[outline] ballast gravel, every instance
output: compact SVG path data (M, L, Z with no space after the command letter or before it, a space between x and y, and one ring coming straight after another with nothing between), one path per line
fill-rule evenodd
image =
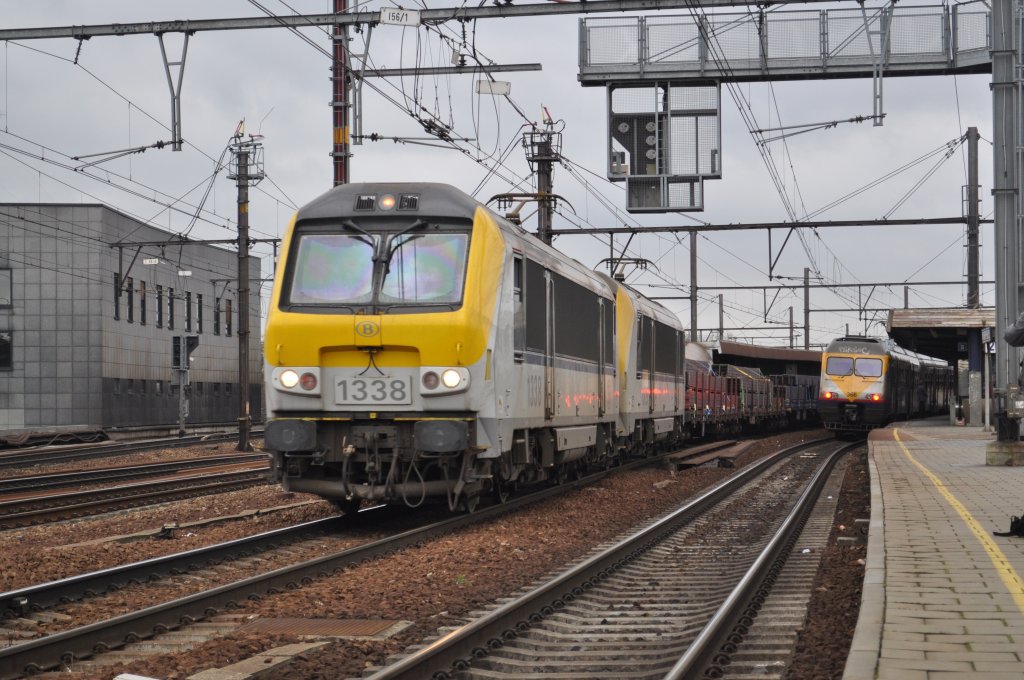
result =
M412 626L386 641L338 641L271 671L265 678L348 678L434 633L439 627L458 624L469 612L480 609L589 553L595 545L624 532L649 517L663 514L699 491L731 474L731 469L703 467L672 473L657 466L613 475L595 485L568 493L514 514L345 571L293 591L247 603L232 613L271 618L299 617L359 619L399 619L413 622ZM272 506L295 502L299 495L286 496L271 486L170 504L158 510L134 510L117 517L92 518L69 526L44 526L9 533L3 538L11 548L0 555L0 573L9 581L25 585L88 570L163 553L167 541L146 539L126 544L99 543L67 548L66 544L131 532L167 522L171 517L196 518L241 511L247 502ZM229 665L274 647L300 641L292 636L237 633L201 644L187 652L164 655L88 673L76 673L73 666L61 675L69 680L89 678L110 679L123 672L159 678L181 679L205 669ZM214 525L201 531L198 545L250 534L250 522L265 521L276 526L330 514L330 505L318 503L252 520ZM736 459L737 468L783 446L825 436L821 430L773 435L754 444ZM844 659L849 642L808 642L813 654L834 649ZM860 581L864 569L839 569L829 582L831 591L841 579ZM44 551L50 558L35 558Z

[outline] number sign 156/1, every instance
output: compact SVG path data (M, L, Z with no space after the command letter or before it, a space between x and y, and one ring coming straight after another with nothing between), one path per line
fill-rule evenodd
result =
M335 400L337 404L410 404L412 400L411 384L408 378L342 378L337 380L335 387Z
M379 23L384 24L411 26L419 26L421 23L420 13L418 11L395 8L381 8Z

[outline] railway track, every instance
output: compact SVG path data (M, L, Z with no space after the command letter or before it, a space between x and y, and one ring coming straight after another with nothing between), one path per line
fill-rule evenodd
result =
M267 464L249 463L223 465L192 471L186 475L177 475L149 481L139 481L95 489L12 494L0 501L0 529L4 529L85 516L92 514L245 488L267 482Z
M232 433L198 435L183 437L164 438L152 440L52 447L39 447L32 449L0 452L0 469L21 468L37 465L44 465L74 461L116 456L131 453L158 449L175 448L232 441L238 438L238 433ZM262 437L262 429L251 432L253 437Z
M0 621L50 609L55 606L119 590L131 584L158 580L233 560L252 556L314 536L320 536L338 526L340 517L330 517L279 529L243 538L128 564L6 592L0 594Z
M324 556L107 620L0 649L0 678L11 678L52 668L75 661L197 621L214 617L248 599L258 599L272 593L296 587L345 568L452 532L474 523L485 521L566 492L567 488L587 486L613 472L602 471L578 480L539 491L502 504L480 509L475 514L458 516L340 552ZM47 608L50 602L77 598L89 591L96 592L117 589L119 584L144 579L147 562L125 568L85 576L62 593L53 583L0 595L9 612L15 615L33 608ZM176 571L184 561L192 564L216 561L219 556L192 551L179 556L178 566L156 568ZM619 470L645 466L679 452L657 457L631 461L615 469ZM694 448L694 455L705 453L713 447L729 447L733 442L719 442Z
M11 618L48 609L54 606L117 590L133 583L156 580L241 558L246 558L283 545L289 545L312 535L321 535L343 524L343 519L337 516L308 522L226 542L124 565L6 592L0 592L0 617ZM694 458L731 446L731 440L692 448L688 453ZM363 509L361 516L366 519L390 511L384 505Z
M262 453L238 453L234 454L211 456L148 464L102 468L72 472L12 477L0 479L0 497L24 490L32 490L53 489L85 484L101 484L124 480L142 479L155 476L175 473L180 471L240 463L266 461L268 456Z
M768 669L785 670L785 643L763 637L755 648L748 640L756 620L762 636L795 631L797 624L780 616L785 607L765 608L781 576L792 545L811 513L836 461L857 444L833 445L794 448L781 463L778 455L749 466L674 513L600 551L577 566L487 612L465 626L447 632L414 653L399 658L372 676L373 680L428 678L519 678L526 673L561 678L672 678L719 677L754 669L753 677L772 677ZM788 579L802 581L807 599L816 565L811 569L790 568ZM834 505L826 502L818 511L828 525ZM789 581L783 590L792 595ZM765 616L778 617L765 623Z

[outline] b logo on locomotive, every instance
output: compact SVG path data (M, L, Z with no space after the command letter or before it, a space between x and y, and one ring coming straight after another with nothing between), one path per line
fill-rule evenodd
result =
M378 334L380 329L377 323L370 321L363 321L355 325L355 330L358 335L365 337L372 337Z

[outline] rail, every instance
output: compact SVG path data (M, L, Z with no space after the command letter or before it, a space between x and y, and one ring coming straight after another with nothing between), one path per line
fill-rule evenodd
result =
M563 494L570 488L581 488L612 474L613 470L603 470L566 484L551 487L510 501L405 532L398 535L321 557L111 619L0 649L0 680L42 671L89 656L102 650L121 647L127 642L132 642L212 616L247 599L260 599L268 593L296 587L305 581L342 570L348 566L379 557L482 521L487 521L538 502ZM678 451L630 461L614 470L629 469L655 463Z
M157 449L175 448L232 441L238 438L238 433L232 433L199 435L130 442L125 442L64 446L58 449L47 448L0 453L0 469L9 468L22 468L33 465L41 465L114 456ZM262 436L262 429L251 433L253 437Z
M747 466L677 510L566 571L544 584L445 636L424 648L371 676L371 680L414 680L431 677L451 677L468 668L472 659L484 656L492 649L530 629L532 623L538 622L576 598L621 566L639 555L755 478L770 466L805 449L829 440L817 440L784 449Z
M684 680L702 672L708 677L721 677L723 666L747 633L750 626L781 568L805 524L833 468L841 456L862 443L852 442L841 446L834 451L816 473L774 536L736 586L674 667L665 676L664 680Z
M21 490L35 490L59 488L86 483L98 483L129 479L138 479L163 474L173 473L185 470L240 463L268 460L267 454L259 453L238 453L229 455L211 456L132 466L124 466L63 473L0 478L0 495L11 493Z

